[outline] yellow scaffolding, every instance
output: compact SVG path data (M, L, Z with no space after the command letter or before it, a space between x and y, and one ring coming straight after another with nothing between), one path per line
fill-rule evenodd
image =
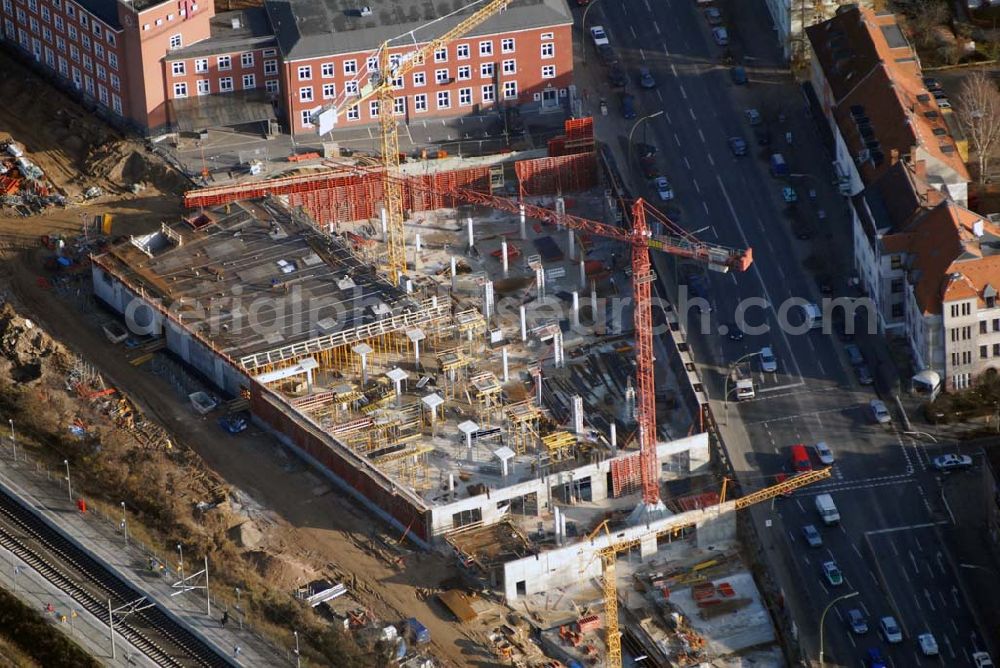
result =
M569 432L563 431L557 431L542 437L542 442L546 449L552 461L556 461L562 459L567 456L568 449L576 445L577 439L575 435Z
M437 353L436 358L438 364L439 370L442 375L442 391L445 397L454 399L456 394L459 372L467 368L471 361L464 353L461 349L456 347Z
M488 428L492 426L496 414L502 407L502 384L493 372L481 372L470 377L469 382L472 388L472 396L478 404L477 416L480 428Z
M473 355L475 352L477 336L485 332L487 327L485 317L477 309L469 309L455 314L455 320L456 336L460 341L463 336L469 341L469 354Z
M529 400L506 405L503 409L506 431L505 438L507 444L519 454L523 454L530 448L534 448L537 443L538 424L540 419L540 409Z

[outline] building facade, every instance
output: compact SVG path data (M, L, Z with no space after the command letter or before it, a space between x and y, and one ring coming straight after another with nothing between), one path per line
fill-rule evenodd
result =
M772 21L777 40L785 58L794 66L804 66L811 55L805 30L808 26L830 19L841 5L857 4L869 7L873 4L872 0L765 0L765 4Z

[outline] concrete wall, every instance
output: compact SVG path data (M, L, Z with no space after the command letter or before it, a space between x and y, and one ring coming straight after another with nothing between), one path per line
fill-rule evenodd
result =
M508 601L518 598L518 583L523 583L523 591L527 594L542 592L556 587L567 586L585 579L600 577L602 567L598 552L607 546L624 541L635 540L675 527L694 526L698 534L698 546L736 540L736 523L735 502L728 502L719 506L684 513L642 526L630 527L614 534L600 536L591 541L584 540L561 548L545 551L536 555L508 562L504 566L504 594ZM642 552L644 557L656 552L651 541L644 541Z

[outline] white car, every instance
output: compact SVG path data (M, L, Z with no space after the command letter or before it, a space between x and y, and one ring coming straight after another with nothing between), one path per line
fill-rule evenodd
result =
M775 373L777 370L777 362L771 347L768 346L761 349L760 354L761 367L763 372L768 373Z
M659 196L662 201L668 201L674 198L674 194L671 185L666 177L661 176L655 179L655 186Z
M988 653L983 651L972 653L972 658L975 668L994 668L994 664Z
M607 34L602 26L594 26L590 28L590 33L593 41L596 47L599 47L603 45L609 45L609 40Z
M820 441L815 444L814 447L817 457L822 464L827 465L833 465L835 460L833 453L825 441Z
M892 420L891 416L884 402L878 399L872 399L869 405L873 416L876 422L880 424L889 424Z
M924 633L917 636L918 643L922 652L926 656L935 656L939 654L939 647L932 633Z
M880 619L879 626L879 632L887 643L894 644L901 643L903 639L902 632L893 616L885 616Z
M712 31L713 37L716 43L720 46L727 46L729 42L728 32L726 28L722 27L715 27Z
M973 463L972 458L966 455L950 454L946 454L934 458L932 461L934 468L939 471L946 471L970 468Z

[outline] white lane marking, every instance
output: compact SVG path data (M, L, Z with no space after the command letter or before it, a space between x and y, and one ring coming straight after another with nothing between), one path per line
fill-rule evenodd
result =
M933 603L930 591L926 588L924 588L925 597L930 608L932 612L937 611Z
M707 203L703 199L702 204L706 214L709 214L709 209ZM729 275L733 278L735 283L735 277L731 274Z
M672 63L671 62L670 68L672 73L675 77L678 76L677 69L676 71L676 66Z
M933 522L901 526L869 531L865 532L866 534L873 535L913 530L914 529L929 528L948 523L944 521L937 522ZM898 478L903 476L893 476ZM896 556L898 556L898 552L896 552Z
M692 120L697 120L693 107L689 107L689 115L691 116Z
M662 102L663 100L662 95L659 89L657 89L656 92L658 99ZM665 110L665 115L667 119L668 123L671 123L669 114Z
M633 39L637 39L637 35L635 31L634 26L630 25L630 29Z
M640 49L640 55L643 61L647 60L643 49Z
M681 86L680 84L680 91L684 99L687 99L687 94L685 89L682 84Z
M922 611L922 607L920 604L919 599L914 591L913 596L913 598L917 609Z
M857 554L859 558L863 558L863 556L860 550L856 544L852 543L852 547Z
M697 192L700 194L701 192L700 188L697 181L698 180L692 179L692 182Z
M744 229L730 197L720 175L716 174L716 178L731 214L732 218L736 224L744 247L749 248L751 247ZM804 380L803 379L800 367L793 353L786 333L779 327L780 334L786 349L789 351L795 370L795 374L800 382ZM758 281L762 293L768 302L772 304L776 303L767 290L766 286L757 263L755 263L750 267Z
M653 21L655 22L653 23L655 31L657 35L661 34L661 32L657 22Z
M679 137L677 133L674 133L675 143L678 145L676 146L680 146L681 144Z
M664 42L664 53L666 56L670 56L670 53L666 44Z
M698 134L702 142L703 143L707 143L706 139L700 127L698 130Z
M715 164L714 160L711 154L710 153L706 155L711 165L714 166Z
M855 641L853 637L853 633L849 631L848 630L847 635L847 636L852 645L852 647L856 649L857 646Z
M899 552L897 547L894 541L893 542L891 538L890 537L889 542L894 554L894 556L899 557Z
M645 0L645 4L647 11L652 12L649 0Z
M684 163L688 170L692 169L687 156L685 155L683 158Z

